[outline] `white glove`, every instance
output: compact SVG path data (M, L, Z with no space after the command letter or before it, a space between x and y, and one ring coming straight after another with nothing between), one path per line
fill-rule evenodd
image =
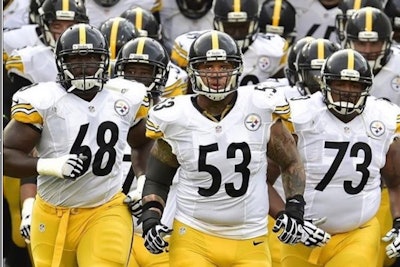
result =
M168 235L172 232L172 229L170 229L166 226L161 224L157 224L148 230L144 237L145 241L144 244L148 251L152 253L153 254L159 254L163 252L164 252L164 248L168 246L170 244L163 238Z
M386 235L381 239L386 242L391 242L390 244L386 246L386 253L389 258L391 258L400 257L400 217L393 220L393 227L388 233L387 231Z
M287 213L283 212L277 217L274 227L273 225L272 231L276 233L281 229L283 229L283 231L279 234L278 239L284 243L289 244L295 244L300 242L302 238L304 230L303 230L301 222L292 217L290 217Z
M83 162L88 158L82 154L77 155L75 154L69 154L58 158L39 158L36 169L39 174L44 175L55 176L61 178L70 179L74 180L83 174Z
M33 207L34 203L34 199L35 198L31 197L24 200L21 215L22 219L21 220L20 229L20 233L24 239L26 243L30 244L30 234L31 222Z
M143 211L142 200L141 202L142 196L142 194L144 186L145 180L146 180L145 175L142 175L137 178L137 185L136 189L129 192L124 200L124 203L127 204L131 212L131 214L137 218L141 216Z
M318 225L322 224L326 221L326 217L323 218L310 220L312 221L306 220L304 221L304 225L302 226L304 231L301 241L304 245L312 247L317 246L321 247L326 245L329 241L331 237L331 235L318 227Z

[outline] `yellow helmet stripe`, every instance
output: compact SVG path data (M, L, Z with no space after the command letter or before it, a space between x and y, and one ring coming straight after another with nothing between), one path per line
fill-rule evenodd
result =
M217 31L213 31L212 34L212 49L219 49L219 48L218 32Z
M317 58L319 59L323 59L325 58L324 51L325 53L324 48L324 43L323 39L318 39L317 42L317 54L318 52Z
M145 39L144 38L140 38L138 44L136 52L138 54L143 54L145 42Z
M79 43L82 44L86 44L86 29L85 25L81 24L83 25L80 25L79 30Z
M362 0L355 0L353 5L353 9L358 10L362 7L361 6Z
M65 11L69 11L69 0L63 0L62 3L62 10Z
M115 59L116 58L117 42L118 30L119 28L120 18L116 18L113 23L111 28L110 39L110 45L111 59Z
M351 70L354 70L354 53L353 51L349 49L348 52L348 59L347 68Z
M241 10L241 0L234 0L233 5L233 12L240 12Z
M282 0L276 0L275 2L274 11L273 9L272 24L274 26L278 26L279 24L280 19L280 15L282 4Z
M372 14L372 8L367 8L366 12L365 25L365 30L369 32L372 31L372 25L373 21Z
M143 12L142 8L137 7L135 10L136 10L135 26L136 28L141 30L143 27L142 23L143 21Z

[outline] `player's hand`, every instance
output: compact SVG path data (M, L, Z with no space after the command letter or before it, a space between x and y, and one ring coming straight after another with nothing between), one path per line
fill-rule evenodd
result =
M150 228L144 235L145 242L144 243L145 246L148 251L153 254L159 254L163 252L164 252L165 247L166 247L170 244L163 238L168 235L172 232L172 229L170 229L166 226L161 224L157 224Z
M282 229L281 233L278 235L278 239L282 242L288 244L295 244L300 242L302 238L304 230L303 230L302 226L302 222L292 217L285 212L283 211L278 214L278 216L276 219L275 224L272 229L272 231L276 233L280 231Z
M74 180L83 174L83 167L84 161L88 158L82 154L76 155L78 154L70 154L57 158L40 158L37 163L37 170L38 174L55 176L61 178Z
M309 220L305 220L303 226L302 225L304 232L301 241L304 245L312 247L318 246L321 247L326 245L329 241L331 237L331 235L318 227L318 226L322 224L326 221L326 217L323 217L325 218Z
M393 228L381 239L386 242L391 242L390 244L386 246L386 253L389 258L391 258L400 257L400 217L393 220Z
M142 175L138 177L137 186L135 190L130 191L124 201L125 204L127 204L132 215L138 218L142 215L143 210L142 201L141 202L142 197L142 193L145 181L145 175Z
M20 233L24 239L26 243L30 244L30 234L32 215L34 200L34 198L28 198L24 200L21 215Z

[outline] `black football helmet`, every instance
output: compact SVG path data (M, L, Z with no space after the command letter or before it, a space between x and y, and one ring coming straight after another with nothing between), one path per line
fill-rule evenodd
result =
M119 2L119 0L94 0L97 4L102 6L105 7L109 7L113 6Z
M383 9L383 5L381 1L382 0L343 0L339 2L338 7L340 9L341 13L336 16L336 25L335 29L340 43L344 40L344 33L347 21L348 18L358 10L364 7L371 6L369 7L374 7L382 10Z
M109 45L110 53L110 59L115 60L119 51L125 43L135 38L139 35L136 29L134 24L133 24L128 20L124 18L120 17L114 17L108 19L101 24L99 28L101 32L106 39Z
M350 115L351 116L361 114L365 107L366 99L369 94L370 87L372 84L373 75L370 66L364 57L356 51L352 49L343 49L334 53L329 57L327 59L321 71L322 79L322 92L324 96L324 100L328 108L335 113L342 116ZM359 93L353 93L344 91L337 88L332 88L331 83L336 80L360 82L364 87L364 90ZM333 94L339 96L339 100L334 101Z
M321 39L316 39L306 44L298 54L296 60L296 66L298 77L298 89L302 95L310 95L320 90L321 82L321 70L326 58L332 54L340 49L339 45L328 40L319 38Z
M162 45L155 39L148 37L138 37L135 39L130 41L124 45L118 54L115 66L116 75L123 77L129 80L135 80L142 83L148 87L148 93L152 96L159 96L163 93L168 78L169 70L169 57L168 53ZM128 64L143 64L153 66L153 75L146 77L139 74L138 75L134 74L132 75L125 72L125 69Z
M209 10L211 9L213 0L176 0L176 2L181 13L186 17L192 19L199 19L205 15L206 15Z
M214 6L214 29L227 33L234 39L235 39L241 49L244 52L253 41L254 36L258 31L258 19L259 11L258 0L216 0Z
M296 18L296 12L294 8L288 1L284 0L266 0L261 6L259 17L259 26L260 32L267 33L274 33L279 35L286 39L290 47L293 43L296 36L295 28Z
M40 28L44 35L44 41L47 46L55 47L56 40L54 38L53 34L50 30L50 25L53 21L57 20L66 21L73 21L76 23L88 23L89 19L86 13L86 9L82 0L45 0L39 8L38 11L40 19L39 24Z
M398 43L400 43L400 1L398 0L388 0L385 7L384 11L387 16L388 16L391 22L394 34L393 35L393 40Z
M295 42L293 46L290 47L287 58L287 64L284 70L285 74L285 76L288 80L288 82L290 86L295 86L298 81L299 81L297 73L297 70L295 65L298 53L300 53L303 47L308 43L314 40L314 38L310 36L307 36L302 38Z
M107 42L102 33L96 28L87 24L76 24L63 32L56 44L55 53L59 81L68 92L72 92L74 90L87 91L95 88L101 90L108 77L107 72L109 61L109 50ZM91 62L79 63L68 63L68 57L75 55L92 55L99 56L100 60ZM87 68L96 68L97 70L94 75L89 75L85 72ZM74 76L74 68L82 70L79 76Z
M135 7L125 10L120 16L132 22L135 26L138 32L139 36L145 37L149 37L155 39L160 42L162 41L162 28L160 24L157 20L155 16L149 11L140 7Z
M233 38L229 35L223 32L213 30L211 31L207 31L199 36L191 45L188 57L189 58L187 70L192 84L192 89L195 93L204 95L214 101L219 101L223 99L232 92L236 91L239 85L238 81L241 74L243 66L241 50ZM234 67L232 70L222 71L218 74L227 78L225 87L217 90L212 88L209 83L209 80L215 73L211 71L198 71L198 65L215 61L222 61L231 63ZM207 80L206 83L203 79Z
M363 53L360 51L368 61L372 69L375 74L385 65L391 53L390 47L392 42L392 34L393 36L392 27L390 21L386 14L382 11L376 8L370 7L364 7L355 12L352 16L348 18L345 34L345 47L355 49L354 42L374 42L381 41L383 42L381 51L377 53Z

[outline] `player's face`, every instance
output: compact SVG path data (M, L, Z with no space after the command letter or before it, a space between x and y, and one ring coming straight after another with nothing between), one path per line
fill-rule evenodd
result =
M223 22L224 32L231 36L232 38L236 40L240 40L246 38L250 26L250 22Z
M59 36L68 28L77 23L74 21L69 21L55 20L49 24L49 29L51 32L53 36L54 40L58 40Z
M360 53L368 60L376 60L381 53L384 42L383 41L369 42L354 41L353 44L354 45L354 49Z
M197 66L197 69L204 84L205 84L210 88L215 90L219 90L224 89L229 82L231 78L232 73L234 69L234 65L232 63L224 61L216 61L212 62L208 62L202 63Z
M130 80L135 80L142 83L147 86L151 86L150 85L153 81L154 67L150 65L146 64L138 63L129 63L125 65L124 72L125 78L126 78Z
M335 102L346 102L356 104L360 98L361 94L365 89L365 85L361 84L362 83L351 81L335 80L330 83L330 85L332 97Z
M92 76L97 72L99 67L99 63L101 62L101 56L97 54L78 54L76 55L71 55L66 58L65 61L68 65L68 68L71 73L77 78L82 78L88 76Z

